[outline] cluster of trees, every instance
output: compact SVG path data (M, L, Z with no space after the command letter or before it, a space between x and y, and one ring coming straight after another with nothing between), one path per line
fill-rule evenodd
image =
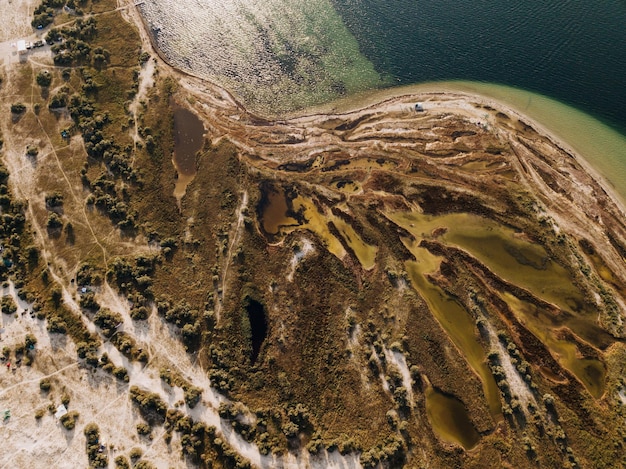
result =
M11 296L3 296L1 301L0 302L0 308L2 313L7 315L11 315L15 313L17 310L17 306L15 302Z
M11 105L10 109L12 114L21 114L25 112L26 111L26 107L23 103L19 102Z
M32 27L40 29L47 26L53 22L55 14L55 10L60 8L65 5L65 0L42 0L41 4L34 10L33 15L33 19L31 23Z
M104 452L100 452L100 431L98 425L92 422L85 426L83 432L86 438L86 449L90 468L103 468L108 467L108 455Z
M406 460L406 451L402 438L397 434L390 434L385 440L375 447L363 452L360 457L360 461L364 468L369 469L377 467L382 464L386 467L403 467Z
M188 351L197 349L202 335L202 324L203 314L197 309L191 307L186 300L180 300L177 304L173 305L171 301L165 297L161 297L157 304L157 311L167 322L172 324L179 328L182 336L183 343Z
M135 404L146 422L151 425L160 425L165 422L167 410L167 406L163 401L158 394L149 391L143 390L136 386L131 386L130 391L130 398L134 405Z
M81 287L86 286L98 286L102 284L102 271L96 266L88 262L84 262L84 263L80 265L77 271L76 278L76 284Z
M100 308L94 317L94 322L101 330L104 336L108 338L113 345L125 356L131 360L138 360L144 362L148 362L148 354L144 351L142 347L139 347L135 339L131 335L117 329L123 323L122 316L118 313L114 312L107 308Z
M25 212L27 207L25 202L15 199L12 194L8 186L9 173L5 166L0 163L0 243L3 247L0 274L0 280L5 280L10 273L23 275L29 264L24 252L23 251L21 242L24 237L26 223ZM14 282L17 288L23 285L23 281L15 277Z
M194 408L200 400L203 390L200 388L192 385L177 373L173 373L170 369L166 369L162 368L160 371L160 378L170 386L177 386L182 388L184 392L184 398L185 402L190 408Z
M70 90L67 86L63 86L51 97L48 106L49 109L52 110L64 108L68 106L69 94Z
M50 48L55 54L53 61L57 65L65 66L80 65L87 65L92 64L98 68L105 64L109 61L110 54L102 48L98 48L98 50L92 50L89 41L95 37L97 33L96 19L93 16L85 20L78 18L72 26L66 26L60 29L56 28L51 29L46 36L47 43L54 43Z
M52 81L52 76L49 71L45 70L43 70L36 75L36 80L37 84L43 88L45 88L49 87Z
M154 297L154 293L152 287L153 282L152 278L157 264L158 258L154 256L149 256L139 255L132 259L126 258L115 258L110 264L107 273L107 279L116 286L121 293L127 296L132 305L130 313L131 317L136 320L142 320L147 319Z
M47 220L46 227L49 235L55 237L60 236L61 230L63 228L64 224L62 217L63 205L63 195L58 192L53 192L45 195L45 203L46 209L50 212ZM72 225L69 222L68 225Z
M122 366L116 366L110 360L107 353L105 351L100 358L98 364L102 369L104 371L111 374L119 380L125 382L129 382L129 378L127 369Z
M76 411L70 411L61 417L60 420L61 423L65 429L70 430L74 429L77 421L79 417L79 413Z
M169 436L173 430L180 434L180 438L182 449L182 455L196 465L203 465L209 463L209 467L216 462L220 462L222 466L237 469L247 469L251 467L250 462L237 453L225 440L217 436L215 427L209 426L202 422L196 422L190 417L175 409L168 409L165 426ZM171 437L166 436L166 440Z

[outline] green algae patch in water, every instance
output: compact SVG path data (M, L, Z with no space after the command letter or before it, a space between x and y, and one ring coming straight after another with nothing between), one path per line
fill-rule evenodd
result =
M574 314L589 313L579 310L585 301L567 270L558 264L550 260L547 252L542 246L528 241L513 230L488 219L472 214L457 213L438 216L425 215L414 212L400 212L389 216L393 221L419 238L428 238L435 229L442 228L447 230L437 238L442 243L459 247L466 250L501 278L527 289L540 298L557 305L561 308Z
M503 293L502 298L524 326L545 344L561 365L572 373L585 387L593 397L598 398L604 393L606 373L606 366L599 360L582 356L575 343L558 336L554 327L553 319L549 313L543 312L533 304L523 301L508 293Z
M326 214L320 212L312 200L299 195L293 202L294 211L301 213L306 222L300 228L307 229L316 234L330 253L341 259L346 255L346 251L341 243L331 232L328 225L328 218Z
M452 396L447 395L430 386L426 389L425 396L425 400L427 415L433 429L439 437L448 442L460 444L467 450L472 449L480 441L480 436L470 420L466 409L462 402Z
M376 246L372 246L364 242L351 225L340 218L333 215L332 220L344 240L352 250L356 256L359 262L365 270L371 270L375 265L376 256L378 249Z
M449 296L440 288L430 283L424 274L437 270L440 260L425 249L406 243L408 249L417 257L417 261L407 261L406 266L411 282L427 303L429 309L468 362L470 366L480 377L491 415L497 419L501 416L501 409L500 392L486 362L486 355L475 334L475 322L468 312L454 299Z

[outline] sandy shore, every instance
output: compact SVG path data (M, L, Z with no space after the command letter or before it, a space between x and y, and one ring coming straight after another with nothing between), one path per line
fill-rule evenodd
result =
M341 115L357 113L369 109L384 110L390 103L427 101L434 94L443 99L464 99L470 107L472 104L487 105L508 114L513 115L532 126L539 132L547 137L556 145L571 154L602 187L618 205L626 217L626 181L621 181L626 175L626 138L589 116L585 116L589 121L588 126L593 126L595 120L596 128L589 128L587 133L579 138L593 141L599 131L610 132L608 145L606 139L598 141L593 156L579 148L552 128L551 118L540 120L514 105L485 93L480 92L472 88L479 87L487 89L491 86L495 86L500 94L509 90L516 92L527 93L530 97L540 95L497 85L481 84L466 82L433 82L379 90L374 90L337 101L305 110L293 119L301 119L318 115ZM614 161L598 163L598 156L608 159L613 156ZM568 107L559 103L567 113ZM547 100L550 98L540 97Z

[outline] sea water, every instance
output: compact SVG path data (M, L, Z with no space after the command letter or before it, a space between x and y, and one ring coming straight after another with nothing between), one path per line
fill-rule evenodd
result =
M349 103L371 90L415 83L450 80L455 83L435 83L435 87L477 92L503 101L547 127L587 159L626 200L626 1L610 0L591 2L584 0L471 1L455 0L288 0L154 0L138 6L163 55L175 66L223 85L257 113L275 115L347 98Z

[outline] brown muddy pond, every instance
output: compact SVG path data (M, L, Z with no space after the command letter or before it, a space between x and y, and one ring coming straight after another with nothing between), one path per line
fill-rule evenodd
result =
M192 181L196 173L196 160L198 151L202 149L205 131L203 124L196 114L183 107L175 105L173 113L174 121L174 148L173 163L178 173L178 179L175 186L174 195L179 201L185 193L187 185Z
M480 436L476 429L470 420L466 409L462 402L456 398L445 394L430 386L426 389L425 398L427 415L433 429L440 438L448 442L461 444L467 451L474 447L480 441Z
M282 188L271 187L263 191L261 202L261 214L260 216L263 229L267 234L275 235L279 233L282 227L298 225L298 220L287 215L289 209L286 196Z
M176 106L174 110L174 160L176 167L180 174L187 175L194 175L196 171L196 154L202 148L205 130L202 122L194 113L187 109L182 107Z

